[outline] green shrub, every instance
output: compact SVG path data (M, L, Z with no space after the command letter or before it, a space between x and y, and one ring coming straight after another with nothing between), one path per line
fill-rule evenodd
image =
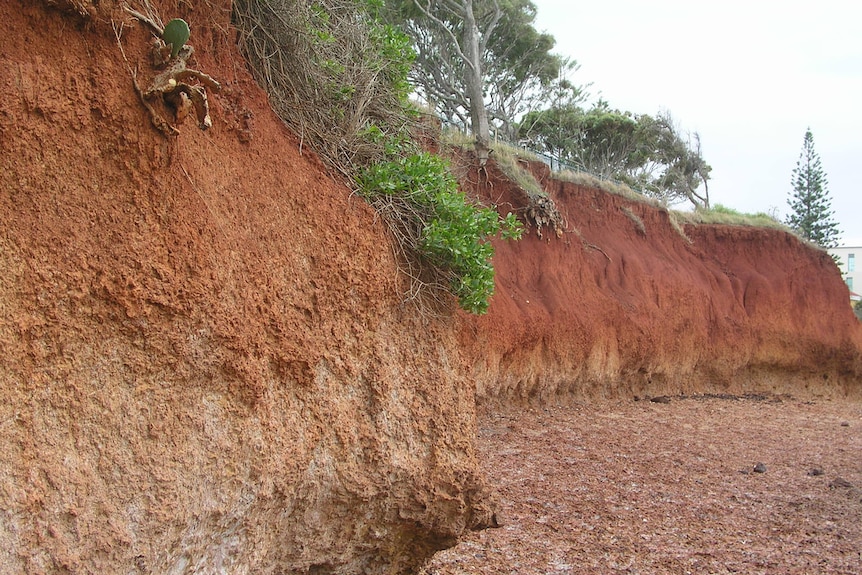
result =
M417 253L445 279L463 309L476 314L485 314L494 291L494 271L490 260L493 255L493 246L488 240L500 232L506 239L518 239L523 227L511 212L502 221L495 210L471 203L459 188L444 159L428 153L415 153L370 166L359 175L358 182L362 195L381 212L397 219L394 224L401 232L398 237L403 248Z
M315 0L308 2L289 0L236 0L233 4L233 21L239 31L240 44L257 80L267 92L273 109L301 138L304 143L312 146L326 161L348 177L353 177L358 169L383 158L383 151L378 142L366 138L370 126L393 136L409 131L413 115L407 100L411 90L406 76L415 57L408 36L386 23L378 16L384 5L383 0Z

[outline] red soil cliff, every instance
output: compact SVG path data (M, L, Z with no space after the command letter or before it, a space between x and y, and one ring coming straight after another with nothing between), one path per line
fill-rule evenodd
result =
M209 94L214 127L202 133L189 118L170 141L154 128L132 85L132 69L143 84L151 76L149 31L103 2L89 19L45 7L44 2L14 1L0 4L0 296L0 572L9 573L389 573L406 571L469 528L487 523L491 518L474 454L474 400L449 319L421 321L401 308L403 290L384 228L368 206L327 175L327 169L273 115L233 44L228 3L153 2L163 17L183 16L192 23L193 65L224 84L220 94Z
M619 196L550 178L542 164L532 167L565 218L567 229L559 239L546 231L542 240L534 231L521 241L496 243L497 292L486 317L463 319L462 341L477 381L480 402L610 396L623 397L680 393L737 391L808 392L841 396L862 391L862 327L849 306L849 293L829 255L783 231L722 225L686 225L683 233L672 225L668 211ZM523 211L528 203L523 192L508 183L503 174L494 169L488 178L474 173L465 179L465 186L505 210Z
M164 19L180 16L192 22L193 65L222 83L221 93L210 94L213 128L202 133L189 118L171 140L155 129L132 84L132 72L144 84L154 75L148 59L151 34L111 2L14 0L0 5L0 405L0 565L6 573L404 573L470 528L491 524L494 512L475 457L475 389L484 401L739 388L789 388L806 384L838 394L858 387L860 336L839 277L824 256L783 233L707 226L687 229L691 245L669 227L666 213L603 193L547 181L572 230L562 238L497 245L498 292L487 317L421 318L402 301L404 288L382 224L275 118L235 48L228 2L152 1ZM485 195L524 205L497 175ZM624 204L644 221L645 235L619 210ZM57 4L89 8L88 17L45 6Z

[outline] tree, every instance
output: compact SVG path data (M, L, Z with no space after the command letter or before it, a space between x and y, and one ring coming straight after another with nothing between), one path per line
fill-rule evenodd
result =
M496 130L510 140L515 139L515 121L524 113L539 106L547 100L552 89L561 81L566 81L566 74L577 69L576 62L551 53L557 41L550 34L538 32L535 28L536 6L529 0L507 0L502 4L503 14L497 27L489 40L485 60L485 88L490 119Z
M667 203L689 200L695 207L709 207L708 182L711 168L703 159L699 134L683 134L667 112L653 116L611 109L605 101L600 100L589 110L582 109L577 101L562 99L544 110L530 112L524 116L520 126L520 136L564 161L574 163L600 178L619 180L648 195L658 198Z
M577 103L564 102L544 110L528 112L523 118L519 126L519 138L533 149L542 150L559 159L569 161L574 161L576 140L573 136L579 132L584 111Z
M828 192L826 175L821 165L821 160L814 148L813 134L809 128L805 133L802 150L796 166L792 173L792 183L793 189L788 200L792 213L788 215L786 223L804 238L824 248L836 247L840 233L837 223L833 219L834 213L831 209L831 199Z
M412 39L417 56L411 78L418 92L447 122L463 124L470 123L480 160L487 158L491 124L510 135L515 118L532 106L539 94L553 83L562 68L575 66L550 52L555 42L552 36L538 33L533 26L536 9L530 0L386 0L389 21L401 27Z
M710 209L708 183L711 166L703 160L701 139L697 132L684 134L675 124L668 112L657 115L657 124L661 135L659 139L661 143L656 150L657 160L666 167L657 180L658 187L667 200L671 201L676 198L686 199L697 208ZM703 191L699 191L702 183Z
M440 101L463 120L463 109L468 114L480 164L485 164L490 150L490 129L484 97L484 56L488 42L503 14L498 0L477 0L475 7L473 0L391 0L393 18L416 43L418 75L411 75L430 104Z

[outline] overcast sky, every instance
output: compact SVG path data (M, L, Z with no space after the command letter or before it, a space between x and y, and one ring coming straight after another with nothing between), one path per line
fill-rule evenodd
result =
M851 0L786 1L728 0L708 3L689 0L605 0L597 3L568 0L533 0L538 9L536 28L557 38L556 53L575 59L582 68L571 77L578 84L593 83L589 90L594 97L601 95L615 109L651 114L668 110L682 129L700 133L705 160L713 167L710 183L710 200L744 212L776 212L782 221L788 212L787 200L806 129L812 129L815 149L821 159L844 244L862 245L862 4Z

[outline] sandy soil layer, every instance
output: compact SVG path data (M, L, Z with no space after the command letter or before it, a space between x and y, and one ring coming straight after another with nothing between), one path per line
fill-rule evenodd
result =
M486 416L480 422L479 443L484 465L502 497L502 527L472 534L455 547L438 553L423 567L423 575L626 573L862 574L862 403L759 396L670 398L668 404L649 401L530 409Z

